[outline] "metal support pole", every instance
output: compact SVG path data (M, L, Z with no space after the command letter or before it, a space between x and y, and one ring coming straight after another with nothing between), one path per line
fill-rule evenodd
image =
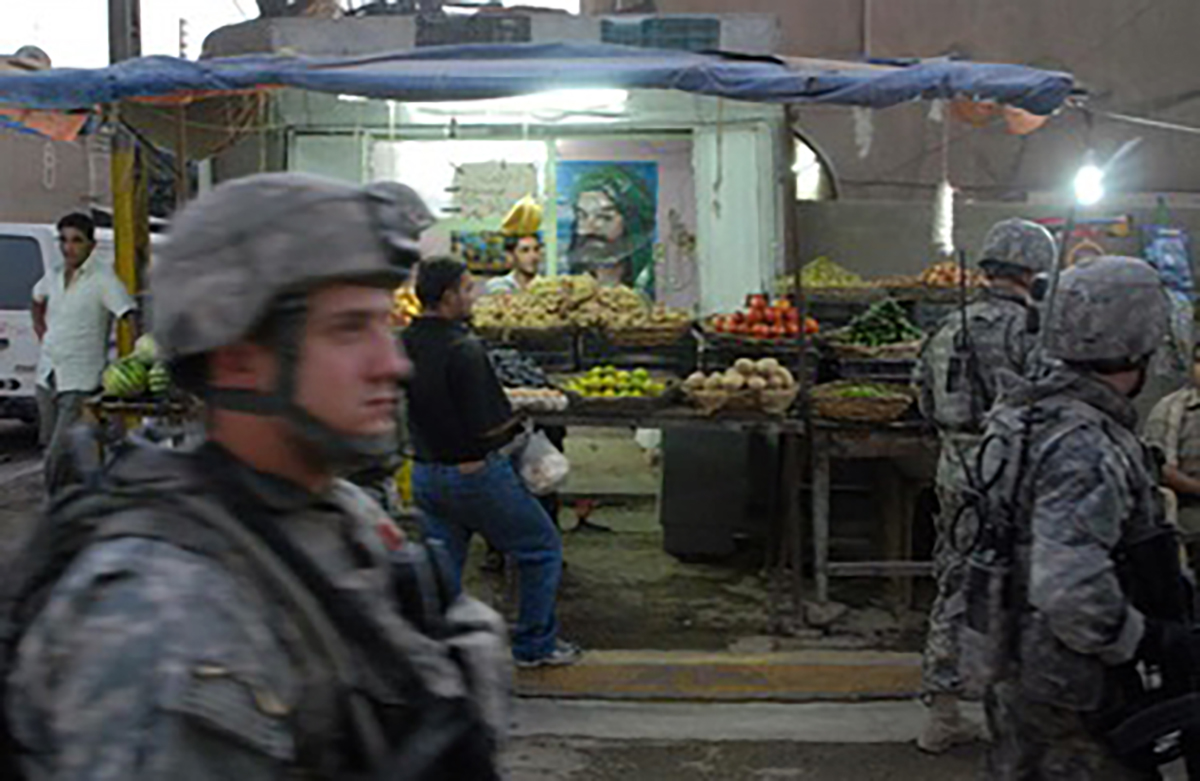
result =
M115 129L112 142L110 175L113 205L113 224L115 247L115 271L134 297L140 292L140 273L148 257L148 195L136 141L120 123L119 106L114 106L110 117ZM115 63L141 55L140 22L140 0L108 0L110 62ZM124 355L131 351L136 334L132 323L123 320L119 325L117 337L119 354Z
M796 340L798 381L801 388L799 398L807 420L809 375L808 366L809 335L804 327L807 317L806 295L802 283L797 207L795 126L798 121L798 110L791 104L784 106L784 123L779 140L779 168L783 176L781 191L784 199L782 234L784 269L792 287L792 297L799 311L800 334ZM785 435L781 441L785 477L783 483L789 493L783 497L782 508L783 515L780 562L790 562L792 578L790 588L795 626L804 625L803 597L802 514L799 507L800 461L798 450L801 444L791 435ZM807 425L805 434L811 435L811 425Z
M177 209L182 208L188 200L190 192L188 168L187 110L186 105L180 104L176 109L176 132L174 148L175 172L175 200Z
M830 534L830 497L831 483L830 444L826 437L813 436L812 457L813 464L811 490L814 553L814 565L816 580L817 602L826 603L829 597L829 584L828 561Z

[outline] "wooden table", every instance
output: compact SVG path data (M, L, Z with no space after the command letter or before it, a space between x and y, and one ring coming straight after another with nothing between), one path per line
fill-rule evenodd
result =
M830 527L831 461L836 458L873 459L913 459L936 455L938 445L935 431L923 424L906 423L890 424L856 424L817 420L812 426L811 493L814 566L817 602L828 602L830 577L891 577L902 591L901 600L911 601L912 578L932 574L931 563L911 561L913 511L918 487L890 470L886 473L881 491L885 496L884 507L885 561L833 562L829 561Z
M713 430L779 436L780 454L770 505L770 523L767 566L772 575L768 609L772 631L780 631L803 623L803 526L800 493L803 470L801 445L806 433L806 423L800 419L756 413L735 413L707 415L691 407L671 407L642 413L569 410L558 413L536 413L531 416L535 423L546 426L579 427ZM790 600L790 611L785 609L785 592Z

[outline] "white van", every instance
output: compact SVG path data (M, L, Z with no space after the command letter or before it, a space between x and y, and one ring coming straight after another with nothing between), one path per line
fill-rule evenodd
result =
M36 394L37 371L40 355L40 345L34 333L30 309L34 284L48 271L61 271L64 261L57 240L57 231L55 225L0 223L0 418L15 418L32 423L37 419ZM112 230L97 228L94 260L112 265L115 258ZM162 236L152 233L151 246L157 245Z
M31 423L38 419L35 394L40 346L33 329L30 307L33 287L47 271L62 264L55 227L46 225L0 223L0 418L17 418Z

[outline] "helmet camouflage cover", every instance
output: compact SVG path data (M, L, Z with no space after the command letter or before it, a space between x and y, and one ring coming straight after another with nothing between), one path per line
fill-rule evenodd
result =
M1168 328L1169 306L1159 275L1149 264L1137 259L1107 256L1088 260L1077 264L1062 274L1053 311L1047 324L1046 349L1051 356L1062 360L1080 362L1134 360L1148 356L1161 345Z
M980 265L990 262L1004 263L1025 269L1035 274L1046 273L1052 269L1058 250L1057 243L1046 227L1030 221L1014 218L996 223L988 232L983 242L979 258Z
M428 208L412 189L392 181L359 187L299 173L259 174L225 183L198 198L176 217L167 242L151 272L152 330L163 356L173 359L202 354L245 337L264 319L277 297L341 280L395 288L407 277L407 268L419 259L417 244L420 232L435 222Z

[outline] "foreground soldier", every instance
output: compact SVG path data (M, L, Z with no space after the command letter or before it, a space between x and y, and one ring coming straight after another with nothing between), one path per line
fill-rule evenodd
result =
M921 413L938 427L941 443L937 474L937 492L940 506L936 527L935 574L939 589L931 612L923 665L923 690L930 709L917 744L923 750L939 754L956 744L980 738L980 730L961 715L958 702L962 687L958 671L958 632L964 564L963 552L969 545L970 529L959 521L963 492L968 489L966 467L973 465L985 414L990 410L1005 382L1024 376L1029 369L1036 336L1032 327L1030 291L1036 276L1050 270L1057 252L1055 240L1042 225L1013 218L994 225L985 238L979 261L988 283L980 299L947 317L936 333L923 346L916 373Z
M28 779L188 779L497 778L493 762L502 727L507 654L496 615L445 590L431 558L418 559L376 505L335 474L392 451L398 382L410 371L389 330L391 292L417 257L414 239L430 215L412 191L395 184L358 188L298 175L271 173L220 186L181 213L152 281L154 332L180 382L200 393L209 406L209 442L193 453L131 448L88 488L65 494L51 512L46 534L27 549L3 638L7 727ZM428 608L432 600L451 605L448 611ZM6 781L17 771L0 767Z
M1178 626L1158 619L1178 593L1178 544L1162 516L1154 463L1135 434L1136 414L1131 402L1145 384L1147 361L1166 333L1167 303L1156 272L1140 260L1101 258L1077 265L1063 274L1057 299L1046 327L1046 354L1063 363L1003 401L991 415L983 443L982 481L987 485L984 533L972 557L965 590L967 614L963 637L964 673L974 683L987 683L986 709L994 740L987 762L988 779L1133 779L1158 777L1153 767L1136 768L1119 759L1106 742L1106 709L1123 699L1122 681L1137 680L1135 661L1159 666L1178 654ZM1140 584L1161 573L1165 585L1149 600Z

